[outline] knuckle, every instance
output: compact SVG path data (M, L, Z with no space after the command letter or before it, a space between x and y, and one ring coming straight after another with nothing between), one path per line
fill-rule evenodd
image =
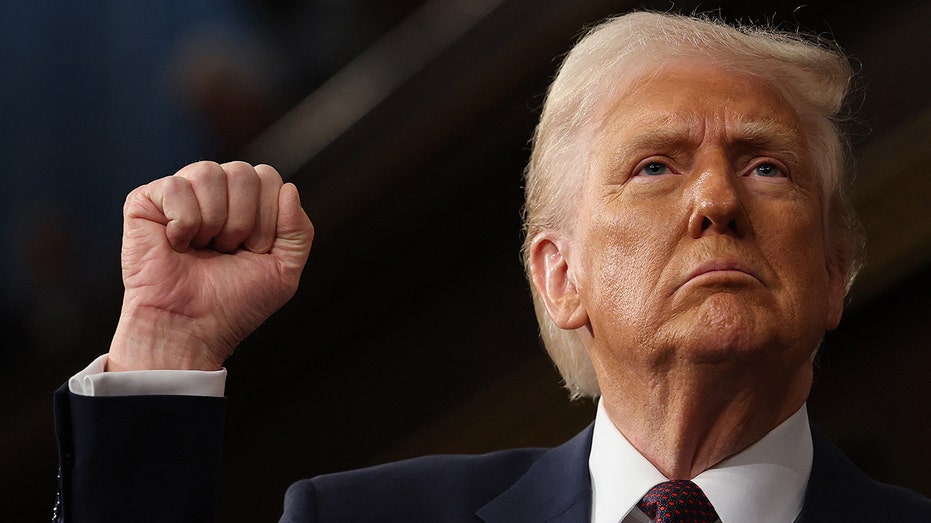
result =
M256 176L256 171L250 164L242 161L233 161L222 164L222 169L226 172L229 177L252 177Z
M231 190L256 191L260 185L260 179L258 175L250 165L239 161L239 165L232 167L224 167L227 173L228 183Z
M163 190L168 194L177 192L183 190L191 185L191 181L185 177L179 176L173 176L160 179L155 182L151 185L157 184L165 186Z
M279 185L283 183L282 177L275 168L267 164L257 164L254 169L259 178L266 182L274 183Z
M216 162L204 160L189 164L175 173L175 176L183 178L192 179L219 174L223 172L221 166Z
M223 169L227 169L244 170L248 171L255 170L253 166L247 162L239 160L232 160L234 161L227 162L222 165Z
M127 214L130 208L134 206L142 198L144 198L143 193L147 186L143 185L136 188L129 192L124 200L123 209L124 214Z

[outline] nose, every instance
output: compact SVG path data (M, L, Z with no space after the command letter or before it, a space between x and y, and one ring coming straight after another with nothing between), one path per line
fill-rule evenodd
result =
M692 205L689 221L689 234L696 239L708 234L719 234L732 235L741 239L749 230L749 224L738 186L739 181L731 166L718 163L700 171L693 178L688 190Z

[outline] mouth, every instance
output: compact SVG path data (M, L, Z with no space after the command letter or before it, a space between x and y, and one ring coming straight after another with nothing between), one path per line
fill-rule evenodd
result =
M691 283L712 285L717 284L733 285L751 283L756 283L762 285L763 283L753 270L737 260L712 260L703 263L690 273L683 284L683 285Z

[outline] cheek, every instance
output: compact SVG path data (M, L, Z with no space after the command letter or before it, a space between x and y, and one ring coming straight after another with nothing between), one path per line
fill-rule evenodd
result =
M767 237L758 239L758 243L766 250L767 258L786 269L794 269L788 273L810 274L814 271L825 274L825 246L820 215L811 211L807 207L795 206L788 209L780 215L776 223L765 228Z
M588 230L582 254L583 275L579 279L580 293L592 320L594 328L611 324L616 326L629 325L642 321L647 315L643 312L656 301L654 297L666 260L670 259L674 245L669 234L663 234L665 225L648 218L642 213L631 213L623 218L611 222L603 221L593 222Z
M781 217L781 224L766 229L767 236L758 238L758 243L763 251L764 256L778 276L780 285L786 291L780 295L785 299L792 302L784 304L788 310L813 317L820 315L819 311L826 306L829 283L824 239L820 214L804 208Z

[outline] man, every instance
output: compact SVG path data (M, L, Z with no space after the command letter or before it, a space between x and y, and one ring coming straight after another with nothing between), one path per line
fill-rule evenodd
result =
M840 322L844 297L860 265L857 228L844 198L842 143L834 124L852 74L839 53L788 36L673 15L635 13L607 21L584 37L568 56L550 90L537 132L527 178L525 259L545 343L574 396L600 396L596 422L568 443L551 450L527 449L471 457L436 456L300 481L287 491L283 521L674 521L679 512L696 521L925 521L931 519L931 503L916 494L869 480L809 425L804 405L812 382L812 360L824 333ZM124 304L111 349L57 393L56 409L62 466L60 508L65 521L155 520L196 521L210 520L224 413L222 364L239 342L294 294L314 233L295 190L266 165L197 163L133 191L126 202L123 252Z

